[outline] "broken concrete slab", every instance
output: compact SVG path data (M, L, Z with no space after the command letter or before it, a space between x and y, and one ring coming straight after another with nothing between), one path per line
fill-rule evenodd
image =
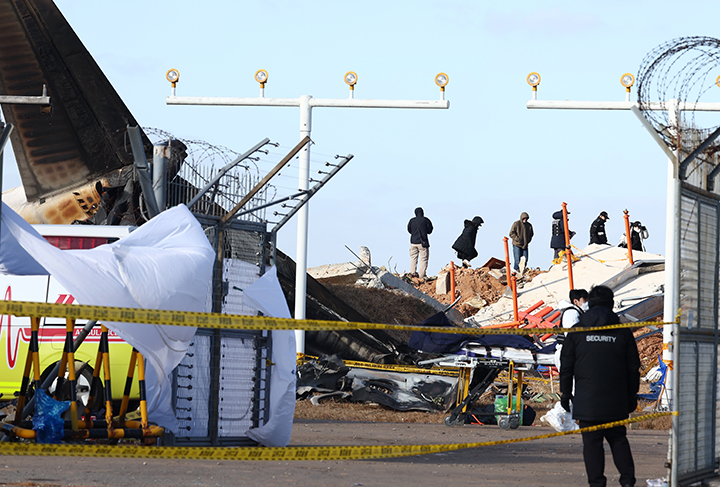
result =
M359 255L361 262L368 266L372 266L371 259L371 254L369 248L365 246L361 246L359 250Z
M314 278L323 282L341 285L352 285L366 273L367 267L364 263L358 261L350 263L330 264L308 269L308 274Z
M481 295L477 295L464 302L464 304L466 304L474 308L479 309L480 309L487 305L487 301L480 296Z
M505 273L500 271L500 270L495 269L491 269L488 273L489 274L495 278L499 280L503 279L505 275Z
M445 311L447 305L443 304L412 286L391 273L383 270L377 269L378 276L386 287L392 289L397 290L421 300L435 309L439 311ZM447 317L453 324L462 326L464 324L462 315L456 309L451 309L446 312Z
M436 291L435 289L436 294L446 294L450 291L451 287L450 278L450 274L446 272L442 272L437 276L436 285Z

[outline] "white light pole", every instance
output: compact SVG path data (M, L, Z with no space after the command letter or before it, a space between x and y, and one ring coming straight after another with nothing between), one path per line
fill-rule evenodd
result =
M388 100L354 99L354 88L358 78L357 74L351 71L345 75L345 82L350 86L350 97L345 99L328 99L314 98L310 95L304 95L298 98L265 98L264 89L268 79L268 73L264 70L256 71L255 78L260 84L260 96L252 98L242 97L177 97L175 92L180 73L171 69L166 77L172 84L171 96L166 98L166 105L194 105L300 107L300 139L311 135L312 123L312 109L319 107L350 108L396 108L419 109L449 109L449 101L444 99L444 91L449 79L443 72L436 76L435 83L441 88L441 100ZM306 203L298 212L297 253L296 257L295 310L294 315L295 319L306 319L306 284L309 205ZM299 156L299 190L309 189L309 173L310 147L308 143L302 150ZM297 352L304 353L304 331L296 331Z
M629 95L626 95L626 101L549 101L537 100L537 85L540 79L538 74L536 85L532 84L529 76L528 81L533 87L533 99L527 101L527 109L563 109L586 110L630 110L637 116L654 139L668 156L665 257L664 316L666 322L674 321L680 305L680 192L681 183L678 175L679 161L679 152L670 150L640 111L636 102L629 101ZM670 126L677 127L680 111L720 111L720 103L705 102L689 103L670 100L666 103L652 102L643 108L651 110L668 110ZM674 362L673 349L673 328L666 325L663 329L663 361L670 364ZM667 374L665 385L667 393L663 397L663 406L670 406L666 398L673 398L673 374ZM621 82L628 92L635 80L630 73L626 73L621 77Z

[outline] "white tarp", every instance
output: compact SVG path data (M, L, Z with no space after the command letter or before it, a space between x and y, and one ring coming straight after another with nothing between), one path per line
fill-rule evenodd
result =
M290 441L295 406L296 388L296 348L294 330L275 330L271 333L272 341L272 359L273 365L270 378L270 419L265 425L247 432L248 436L263 445L273 447L286 447ZM243 291L246 304L260 311L266 316L281 318L291 318L285 297L277 277L277 267L272 267L254 283Z
M119 241L88 250L60 250L50 244L3 202L0 250L0 273L22 275L41 273L52 275L81 304L90 305L202 312L206 310L207 296L210 288L213 262L215 254L198 222L183 204L166 211ZM171 404L170 374L183 357L195 332L196 328L108 322L104 324L143 354L151 366L146 369L148 411L151 420L171 430L175 429L176 421Z

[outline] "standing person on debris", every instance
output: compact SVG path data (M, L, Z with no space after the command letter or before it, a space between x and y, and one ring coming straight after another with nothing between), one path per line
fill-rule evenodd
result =
M509 235L512 240L513 249L514 265L513 269L518 273L520 270L520 262L523 257L524 259L524 263L523 270L527 267L529 255L528 246L534 235L532 224L529 223L529 215L525 212L521 212L520 219L514 222L510 230Z
M410 219L407 226L407 230L411 235L410 241L411 245L410 251L411 261L411 273L412 277L416 277L425 278L429 259L429 247L430 247L428 235L432 233L433 229L432 223L428 218L424 216L424 211L420 206L414 210L416 216ZM418 256L420 261L418 270Z
M563 328L571 328L578 323L581 315L589 309L588 304L588 292L584 289L574 289L569 292L569 300L561 300L557 308L562 311L561 318L561 324ZM561 368L561 350L567 333L557 335L555 358L555 364L559 371Z
M640 360L634 336L628 328L616 329L569 333L565 340L561 355L560 386L562 395L561 404L569 412L572 407L573 418L579 420L580 429L625 419L636 409L640 375ZM625 486L635 486L635 467L626 433L626 426L621 426L582 433L584 459L589 486L606 487L604 472L605 456L603 446L603 439L607 440L610 446L614 463L620 474L620 485ZM577 327L597 327L619 323L619 318L612 310L614 303L614 295L610 287L596 286L589 291L589 310L581 315ZM573 379L576 389L573 395Z
M598 217L594 221L591 225L590 232L590 244L607 244L608 241L605 229L605 222L609 219L608 212L602 211Z
M565 237L565 232L563 220L563 210L555 212L552 216L553 220L552 225L552 233L550 247L555 250L553 259L557 259L560 252L566 250ZM575 234L575 232L569 231L570 240ZM570 215L569 210L566 214Z
M457 238L452 247L457 253L458 258L460 258L465 266L469 267L469 261L477 257L478 253L476 249L475 249L476 237L478 229L484 222L482 218L476 215L472 220L464 220L464 228L460 236Z
M649 238L649 233L647 229L639 220L631 224L631 242L632 250L639 251L645 251L644 242L645 239ZM618 247L627 248L627 239L625 233L622 234Z

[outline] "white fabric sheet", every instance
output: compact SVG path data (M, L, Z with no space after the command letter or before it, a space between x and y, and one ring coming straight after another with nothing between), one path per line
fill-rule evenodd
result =
M2 249L0 253L0 272L15 274L49 273L81 304L90 305L206 312L207 295L210 289L214 252L198 222L184 205L167 210L129 235L114 243L87 250L60 250L51 245L9 207L2 204ZM104 324L143 354L151 366L146 369L149 416L151 420L172 431L177 427L171 404L170 374L183 357L195 332L196 328L108 322Z
M290 441L295 406L296 388L296 351L294 330L276 330L271 332L272 342L272 360L274 364L271 370L270 383L270 419L265 425L248 431L246 435L263 445L273 447L286 447ZM245 304L259 310L265 315L280 318L292 318L285 297L277 277L277 267L272 267L254 283L244 290Z

